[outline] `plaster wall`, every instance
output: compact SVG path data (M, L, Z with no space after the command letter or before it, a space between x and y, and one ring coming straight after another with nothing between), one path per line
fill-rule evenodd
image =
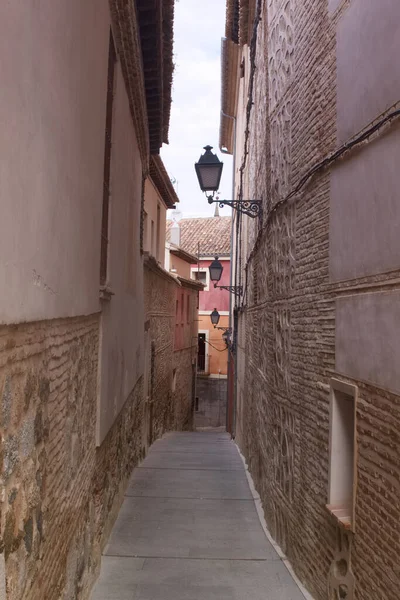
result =
M2 134L0 142L0 167L2 215L0 226L0 285L3 292L0 313L0 324L88 314L98 311L100 248L108 44L110 20L108 3L104 0L62 0L56 3L48 0L38 3L31 0L16 0L2 4L0 24L0 77L2 84L0 103L0 119Z
M102 301L100 361L100 390L98 406L97 442L101 443L144 369L144 331L143 266L140 251L140 222L142 183L142 167L134 129L130 115L129 103L119 62L116 73L116 88L114 102L113 140L112 149L109 251L108 285L114 294L109 301Z
M400 186L400 174L398 166L400 157L399 141L400 137L400 130L397 126L365 148L332 168L331 185L330 226L330 276L333 281L352 279L394 270L400 268L400 226L398 216L398 190Z
M212 312L215 307L219 312L224 311L229 311L230 303L230 295L228 291L215 288L212 282L210 281L208 290L201 291L199 295L199 310L208 311ZM223 267L222 275L218 285L230 285L230 260L219 259ZM212 260L200 260L199 268L208 270ZM197 268L197 265L192 265L192 268Z
M146 230L143 234L144 242L143 250L148 252L153 255L160 264L164 266L165 256L166 228L166 221L167 209L161 197L151 179L147 178L145 184L145 198L144 209L147 215L146 226ZM151 224L152 220L154 224L154 236L153 249L151 245L152 236L151 231ZM157 206L160 210L159 227L157 231Z
M209 315L198 315L198 327L200 331L208 331L207 338L209 344L206 344L206 352L208 356L208 373L211 375L227 375L227 366L228 352L226 348L226 345L222 338L223 331L214 328L211 324ZM221 315L219 323L219 326L224 327L229 327L229 316L225 315Z
M400 321L400 291L362 294L340 298L336 301L336 371L358 380L363 380L400 394L400 381L398 369L400 358L400 344L397 332L397 326Z
M191 279L191 264L181 258L170 253L170 269L174 268L176 271L175 275L178 275L186 279Z
M343 142L359 131L400 100L400 64L392 58L400 53L400 37L398 33L398 27L400 16L400 3L396 0L352 0L337 24L337 132L339 142Z

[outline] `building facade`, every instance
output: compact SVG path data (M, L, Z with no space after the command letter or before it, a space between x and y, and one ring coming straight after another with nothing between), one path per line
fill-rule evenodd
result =
M46 600L87 598L99 568L101 551L117 513L131 470L145 452L144 353L143 212L145 181L150 171L150 156L157 155L163 142L167 142L173 65L172 60L173 1L165 0L151 7L147 1L66 0L56 3L8 3L2 11L0 53L3 58L1 70L4 92L0 100L0 113L4 116L1 155L2 200L0 282L4 293L0 302L0 385L1 395L0 596L9 600ZM159 435L168 426L165 422L156 430Z
M198 294L202 285L194 285L190 279L190 264L195 258L169 243L166 249L166 221L167 209L175 208L178 199L169 177L159 156L152 156L150 162L150 173L145 185L144 217L143 224L145 307L144 359L145 438L147 447L164 432L170 430L187 430L193 427L193 419L195 376L194 370L197 335L197 316Z
M238 199L262 199L262 219L253 219L234 214L233 283L244 285L244 295L236 301L234 327L236 408L234 431L261 496L268 527L302 581L316 599L394 600L399 593L400 517L400 428L397 323L399 286L398 185L399 124L397 119L400 90L397 61L399 7L394 1L352 0L297 1L293 0L228 0L222 67L222 114L219 145L235 155L235 187Z
M222 277L218 285L229 285L231 272L230 251L231 229L231 218L215 216L211 218L184 218L174 225L174 229L179 228L176 233L172 228L172 223L169 224L168 235L173 238L177 234L181 247L196 257L192 262L189 274L190 278L203 284L204 288L199 295L198 320L197 382L196 399L196 426L223 426L226 421L226 405L228 357L227 347L222 337L223 330L214 328L210 319L211 312L216 308L220 315L219 327L230 328L230 295L228 291L215 288L209 277L209 266L217 255L223 267Z

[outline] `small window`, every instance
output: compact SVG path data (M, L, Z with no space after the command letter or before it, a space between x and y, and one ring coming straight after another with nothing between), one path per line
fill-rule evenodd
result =
M146 211L144 211L143 214L143 247L144 251L148 251L149 250L148 245L148 215Z
M175 369L173 369L172 380L172 389L171 387L172 392L175 392L176 390L176 378L177 370Z
M190 304L191 304L190 300L190 295L188 295L187 298L187 324L191 323L190 322Z
M198 281L204 285L205 285L204 291L209 291L209 273L208 269L202 268L200 270L196 267L191 269L191 277L197 281Z
M356 413L357 387L332 378L331 386L330 427L328 501L327 508L336 519L347 529L354 531L357 462L356 461Z
M160 258L160 247L161 227L161 216L160 205L157 205L157 220L156 241L156 259L159 260Z
M150 254L151 252L152 256L155 256L155 242L156 244L155 235L155 225L153 220L151 220L151 243Z
M181 324L185 323L184 322L184 311L185 297L184 293L182 293L181 298Z

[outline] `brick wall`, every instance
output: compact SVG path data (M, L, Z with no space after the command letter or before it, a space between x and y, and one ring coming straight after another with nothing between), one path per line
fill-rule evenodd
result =
M355 535L343 531L327 512L329 424L329 379L335 374L335 298L355 286L358 290L397 288L398 271L343 283L331 283L329 277L329 236L330 172L322 171L290 202L280 207L268 221L250 261L248 303L239 320L245 320L245 334L239 335L237 434L262 498L267 522L271 532L291 561L298 576L318 600L343 598L394 600L398 595L400 576L398 567L400 507L399 501L400 475L398 450L400 446L400 413L398 396L353 379L344 378L360 387L357 415L358 461ZM343 2L336 15L328 12L328 1L263 0L259 26L248 164L249 197L264 199L264 220L275 204L290 191L309 168L336 148L336 23L349 2ZM254 239L255 232L250 228L249 239Z
M198 400L198 408L195 414L195 427L220 427L226 425L227 384L227 378L211 378L207 376L198 375L196 385L196 396Z
M136 386L103 444L95 450L99 316L49 321L0 328L1 452L1 550L5 558L7 581L7 600L52 600L59 598L71 600L85 595L93 580L99 565L100 551L118 509L127 480L141 453L140 437L131 434L139 429L142 417L142 401L141 382Z
M192 429L192 389L193 383L192 360L197 341L194 333L196 308L196 299L197 291L181 287L175 279L156 266L151 258L146 264L145 271L145 305L149 339L149 358L147 363L149 367L149 402L151 407L148 412L148 425L152 440L169 430ZM183 295L185 299L184 310L179 307L178 321L176 324L176 299ZM175 348L177 326L180 330L179 341L179 349ZM186 310L189 302L190 311Z

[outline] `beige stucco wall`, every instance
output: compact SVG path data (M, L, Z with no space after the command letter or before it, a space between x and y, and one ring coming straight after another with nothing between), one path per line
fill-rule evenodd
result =
M2 217L0 221L0 286L3 291L0 312L0 323L7 323L92 313L100 309L98 300L106 93L109 17L108 1L104 0L68 0L35 2L31 0L14 0L1 4L0 13L0 75L2 91L0 98L0 172Z
M191 264L177 256L170 254L170 268L174 268L177 272L176 274L186 279L191 279Z
M98 425L98 443L102 441L144 369L143 355L144 333L143 269L140 251L140 222L142 177L142 168L135 133L130 116L129 103L119 62L116 71L116 86L114 106L111 177L109 267L108 285L114 294L109 301L103 301L103 309L101 325L101 386L99 398Z
M143 234L144 241L143 246L144 251L153 255L160 264L164 266L165 254L166 228L166 218L167 212L166 207L152 181L149 177L145 183L145 201L144 210L147 215L147 219L144 225L146 229ZM159 229L157 233L157 209L158 205L160 209ZM154 241L152 246L151 224L153 220L154 226Z

